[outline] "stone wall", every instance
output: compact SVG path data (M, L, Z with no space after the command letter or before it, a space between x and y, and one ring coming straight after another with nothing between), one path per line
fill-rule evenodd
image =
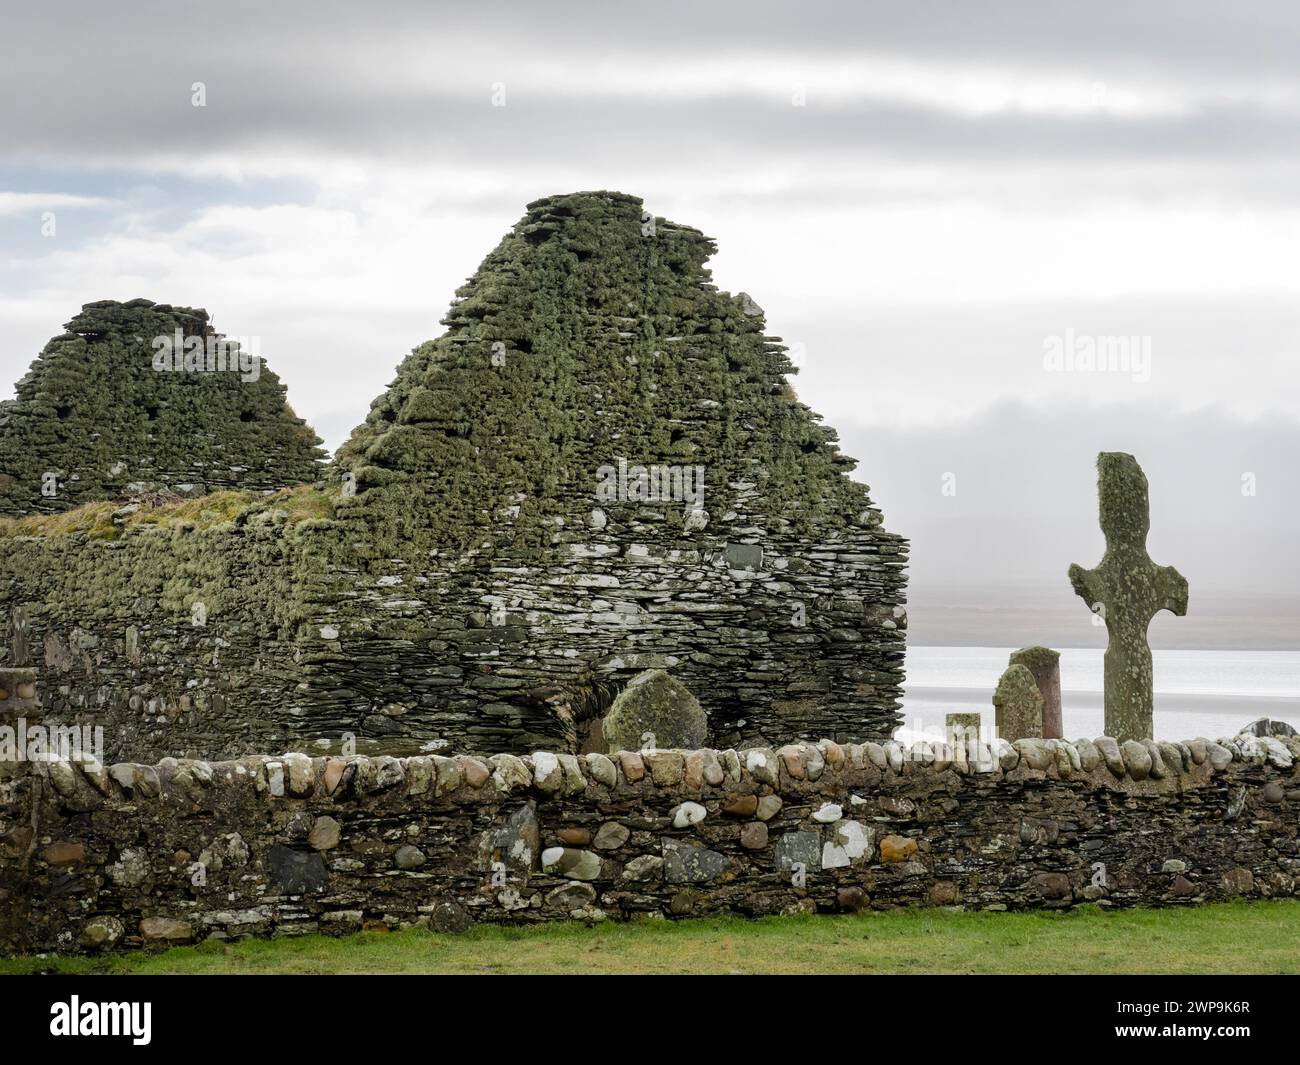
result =
M896 721L891 707L897 698L905 619L901 608L870 601L901 578L873 578L874 566L896 574L897 558L877 554L878 544L843 534L811 551L793 540L770 539L762 549L703 535L688 540L647 533L621 544L618 533L565 532L548 555L477 550L414 562L392 557L361 564L344 556L339 523L324 515L297 520L275 496L227 518L195 517L129 524L114 538L76 534L37 538L0 535L0 666L36 666L48 720L104 725L111 757L151 760L170 755L218 758L293 746L335 751L348 733L366 750L383 752L579 750L585 725L603 712L620 685L645 668L665 668L693 689L709 713L710 741L717 745L774 742L829 734L844 740L889 735ZM333 504L318 496L311 513L331 514Z
M706 265L717 246L699 230L651 215L638 198L614 192L586 192L536 200L460 291L444 322L447 333L415 350L335 459L336 470L357 487L338 520L366 550L358 564L384 592L360 620L409 618L407 644L349 656L355 599L333 596L342 655L325 646L314 659L313 693L355 687L386 692L391 732L426 735L424 699L444 706L443 722L480 751L577 744L607 691L646 667L666 668L691 688L709 713L712 745L776 743L827 736L854 741L888 738L896 727L903 672L907 540L889 531L835 434L793 391L796 368L752 297L718 290ZM699 503L614 492L603 471L654 467L696 471L703 480ZM409 658L417 667L393 671L393 655Z
M168 759L154 766L5 763L0 784L0 914L3 949L71 951L251 935L282 935L418 925L453 931L477 922L654 918L726 913L751 915L928 905L989 909L1060 908L1088 901L1115 906L1293 895L1300 872L1297 825L1300 810L1300 739L1242 738L1181 743L1023 741L953 752L944 747L821 743L765 749L474 757L252 757L222 764Z
M303 560L311 542L311 520L291 522L279 497L250 505L233 520L203 515L158 522L127 522L112 538L78 534L36 538L0 535L0 667L34 667L43 717L48 724L86 723L104 727L105 757L155 759L168 755L227 756L294 745L299 740L291 724L299 682L295 636L307 630L299 596L311 564Z
M61 513L91 501L121 500L153 491L194 497L221 490L269 491L314 480L321 473L319 438L287 405L285 386L262 360L261 351L215 332L206 310L160 304L140 299L124 303L108 300L86 304L47 345L17 386L15 399L0 401L0 516Z

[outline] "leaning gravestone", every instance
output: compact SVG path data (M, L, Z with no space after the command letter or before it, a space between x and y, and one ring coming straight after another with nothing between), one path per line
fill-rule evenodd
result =
M635 677L615 699L603 722L603 737L609 751L636 751L644 747L694 749L704 747L707 741L707 718L699 702L686 687L662 670L648 670Z
M1059 652L1043 646L1032 646L1013 651L1009 657L1009 665L1023 665L1032 673L1043 699L1042 724L1042 739L1063 739L1063 730L1060 679Z
M1106 540L1106 551L1098 567L1088 571L1073 563L1068 571L1074 590L1106 624L1109 640L1104 662L1104 733L1120 742L1153 738L1153 671L1147 631L1152 616L1163 608L1181 616L1187 612L1188 582L1174 567L1158 567L1147 554L1146 539L1150 524L1147 479L1131 454L1103 452L1098 456L1100 524Z
M1010 742L1020 739L1041 737L1043 726L1043 699L1033 675L1027 667L1013 663L1002 675L992 697L998 736Z

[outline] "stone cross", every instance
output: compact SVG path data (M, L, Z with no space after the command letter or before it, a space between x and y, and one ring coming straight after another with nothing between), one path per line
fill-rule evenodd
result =
M1106 550L1100 564L1090 571L1072 563L1068 572L1074 590L1106 624L1109 640L1104 662L1104 693L1105 733L1120 742L1153 738L1153 697L1152 658L1146 635L1151 618L1162 608L1184 616L1188 602L1188 581L1173 567L1158 567L1147 554L1146 539L1150 524L1147 480L1135 458L1127 453L1102 453L1098 456L1100 525L1106 540Z

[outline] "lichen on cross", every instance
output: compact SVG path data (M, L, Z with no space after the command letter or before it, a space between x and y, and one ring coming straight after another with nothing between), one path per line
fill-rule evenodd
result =
M1100 525L1106 540L1106 552L1097 567L1088 571L1073 563L1068 571L1073 589L1106 624L1109 640L1104 662L1104 698L1105 734L1121 741L1153 738L1153 672L1147 630L1152 617L1162 608L1184 616L1188 602L1188 581L1173 567L1159 567L1148 557L1146 541L1150 523L1147 479L1132 454L1105 451L1098 456Z

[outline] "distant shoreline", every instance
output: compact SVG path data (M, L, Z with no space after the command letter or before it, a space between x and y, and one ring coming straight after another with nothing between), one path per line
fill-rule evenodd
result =
M1292 721L1300 720L1300 696L1240 695L1209 693L1188 693L1156 690L1155 709L1158 715L1162 709L1208 714L1233 713L1253 713L1254 717L1272 717ZM911 702L934 703L952 702L964 706L983 704L991 708L991 691L975 687L909 686L905 688L904 706ZM1103 704L1101 691L1077 690L1062 690L1062 705L1083 709L1101 709Z
M942 647L999 646L1017 647L1038 644L1059 648L1105 648L1107 640L1105 628L1092 623L1092 617L1065 582L1062 586L952 587L914 586L908 591L908 645ZM1207 651L1300 651L1300 596L1284 593L1272 594L1228 592L1198 588L1193 584L1188 614L1182 618L1162 611L1153 619L1147 635L1152 649Z
M1253 720L1263 717L1284 720L1300 728L1300 652L1288 650L1173 648L1154 650L1155 727L1158 738L1183 739L1196 735L1217 736L1232 735ZM981 712L986 725L993 724L992 694L1011 648L1007 646L928 645L911 647L906 663L902 711L906 727L942 736L947 712ZM1101 735L1104 728L1103 693L1104 653L1101 648L1057 647L1061 652L1062 702L1066 735Z

